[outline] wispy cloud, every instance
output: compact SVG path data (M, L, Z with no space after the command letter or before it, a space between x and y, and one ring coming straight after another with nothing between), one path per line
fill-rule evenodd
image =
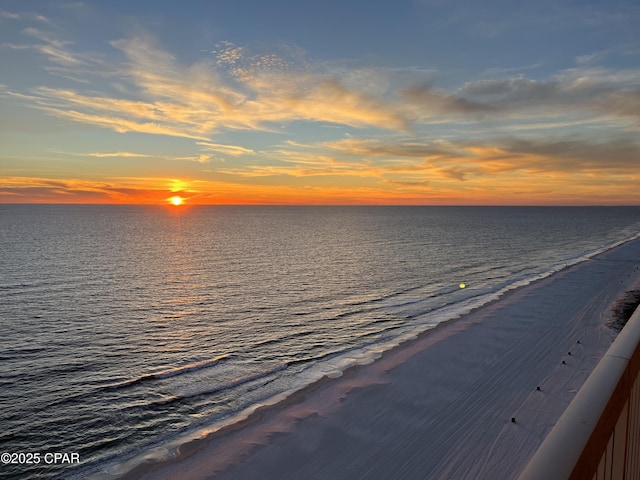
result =
M6 177L0 179L0 201L9 197L9 201L23 201L27 199L31 202L76 203L110 203L122 199L123 194L122 187L103 182L99 182L75 179L54 180L35 177Z
M619 175L629 177L635 171L637 160L640 156L640 144L624 139L597 142L578 138L566 139L525 140L509 137L472 141L437 141L429 143L410 138L381 140L377 139L349 139L315 145L315 150L309 145L306 150L278 151L277 159L289 158L300 167L295 169L295 175L339 174L346 171L352 174L382 178L390 174L403 174L404 182L424 182L426 178L445 178L468 182L483 177L497 178L514 174L525 176L536 174L573 174L596 175L604 185L611 176ZM287 168L283 166L261 167L256 170L251 169L248 174L286 174ZM320 154L322 150L335 152L333 156ZM349 161L343 160L344 156L352 157Z
M208 150L222 153L233 156L238 156L248 154L254 154L255 152L251 149L236 145L232 145L220 144L208 142L196 142L199 146L203 147Z
M73 51L67 47L72 44L71 42L58 39L47 33L32 27L24 29L24 33L43 42L42 44L35 45L32 47L48 57L52 62L66 66L76 66L83 63Z
M460 91L461 95L482 105L490 106L499 115L507 115L517 113L525 114L531 117L536 115L563 114L579 112L606 115L619 118L628 117L640 122L640 113L637 109L625 108L627 104L633 107L637 104L640 93L640 69L612 70L601 67L575 68L565 70L549 80L543 81L528 79L522 76L508 78L497 80L481 80L465 84Z
M70 90L56 89L42 87L36 89L34 95L22 97L31 99L37 107L59 117L78 122L110 129L121 133L134 132L190 138L198 140L205 140L209 139L202 132L201 126L187 118L181 118L171 122L166 115L170 115L173 110L173 106L165 103L154 104L141 101L134 101L104 96L89 96L80 94Z
M358 157L385 157L408 158L420 158L424 159L444 156L448 157L454 155L464 155L464 150L449 142L440 140L432 142L426 142L415 139L393 139L386 142L375 139L370 139L360 138L358 139L345 139L333 142L327 142L323 144L324 147Z
M28 21L34 21L46 24L51 25L52 23L48 18L42 15L31 12L18 12L0 11L0 17L7 19L13 20Z
M91 152L93 153L79 154L74 155L84 155L93 157L104 158L113 157L132 158L136 158L151 157L152 155L130 152Z
M201 155L183 156L171 157L167 157L168 159L178 161L187 161L201 163L209 163L211 159L211 155L205 154L199 154Z
M205 154L186 156L178 156L156 155L142 153L121 151L122 152L95 152L83 153L55 152L65 155L70 155L82 157L111 158L149 158L164 159L174 161L189 161L201 163L207 163L211 160L211 155Z
M284 71L277 69L277 58L261 59L250 68L233 69L234 78L225 78L223 72L217 72L213 62L205 61L189 66L180 66L172 55L158 48L149 38L139 37L133 39L116 41L112 43L129 58L123 78L129 91L137 91L139 100L134 101L111 94L91 95L72 90L43 87L36 90L34 96L39 105L54 115L78 122L91 124L121 132L131 131L179 136L204 140L219 129L270 129L269 125L300 120L334 123L359 127L373 126L385 129L405 129L410 122L392 102L348 87L331 76L310 73L304 70ZM69 51L67 42L56 41L32 28L30 34L47 42L37 48L50 56L52 62L68 65L81 62L78 56Z

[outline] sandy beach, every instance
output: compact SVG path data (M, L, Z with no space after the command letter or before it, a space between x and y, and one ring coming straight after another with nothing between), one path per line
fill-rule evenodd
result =
M505 479L516 478L612 342L616 334L605 326L613 301L640 282L640 240L635 240L517 290L463 317L442 325L387 353L372 364L353 368L337 379L325 379L277 405L260 410L245 421L183 446L179 454L169 461L140 465L122 478L133 479L372 479Z

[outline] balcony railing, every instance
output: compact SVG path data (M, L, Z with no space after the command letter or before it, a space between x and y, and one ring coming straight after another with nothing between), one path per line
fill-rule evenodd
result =
M637 308L610 348L589 377L520 476L518 480L640 480L640 361L640 308Z

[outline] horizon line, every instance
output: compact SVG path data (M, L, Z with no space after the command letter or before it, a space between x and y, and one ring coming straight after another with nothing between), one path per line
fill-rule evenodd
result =
M268 206L279 207L395 207L526 207L621 207L640 207L640 204L575 204L549 203L539 204L535 203L529 204L445 204L379 203L263 203L213 203L183 204L178 206L160 203L110 203L70 202L57 203L55 202L0 202L0 206L12 205L17 206L37 205L46 206L145 206L170 208L176 210L193 207L223 207L227 206L260 207Z

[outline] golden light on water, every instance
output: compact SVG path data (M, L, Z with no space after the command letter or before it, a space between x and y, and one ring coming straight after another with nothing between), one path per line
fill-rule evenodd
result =
M184 200L182 197L178 196L173 196L168 199L171 204L175 206L179 206L183 204Z

